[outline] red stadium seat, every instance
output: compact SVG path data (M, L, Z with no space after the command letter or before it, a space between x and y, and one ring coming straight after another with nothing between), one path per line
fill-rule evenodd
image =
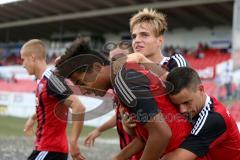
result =
M240 122L240 101L236 101L236 103L235 101L231 107L230 112L234 119L238 122Z
M1 91L16 92L34 92L36 88L37 83L35 82L37 81L29 80L17 80L17 82L11 82L13 81L8 82L5 80L0 80L0 89Z
M214 66L215 66L220 63L224 61L226 61L230 59L231 57L230 53L219 53L221 52L217 49L209 49L209 50L204 52L204 58L198 59L191 55L186 55L185 57L188 62L189 62L190 66L196 69L203 69L207 67Z

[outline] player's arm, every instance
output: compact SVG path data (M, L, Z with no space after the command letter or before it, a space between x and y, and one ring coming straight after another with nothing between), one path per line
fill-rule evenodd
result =
M34 124L36 120L36 113L34 114L28 118L28 119L25 124L24 128L24 132L26 136L31 136L33 134L33 130Z
M81 132L83 127L84 117L85 108L80 101L78 97L74 95L70 95L64 102L64 103L66 106L70 106L72 109L72 125L70 138L69 142L70 146L70 152L73 158L76 157L80 157L80 159L86 159L81 155L80 150L78 146L78 142L80 135Z
M119 70L122 66L123 65L127 62L137 63L141 64L146 68L144 69L150 70L159 76L163 76L167 71L159 65L153 62L140 53L139 52L135 52L135 53L130 54L124 57L118 59L112 63L112 70L114 75L116 75Z
M130 62L141 63L154 63L152 61L145 57L142 53L138 52L134 52L136 53L132 53L126 56L127 57L126 62Z
M88 134L84 141L84 144L89 147L94 145L94 143L95 139L101 135L101 133L116 126L116 113L113 117L112 115L112 118L105 122L105 123L98 127Z
M81 154L78 145L78 140L83 127L84 116L85 108L78 98L78 96L71 94L73 93L71 89L68 86L64 78L57 76L53 74L49 77L48 82L48 92L49 96L53 96L57 98L59 100L59 104L64 103L65 106L72 108L72 126L71 133L69 141L70 145L70 151L72 158L79 160L81 160L85 159ZM60 110L64 107L64 106L60 105L58 106L61 108L55 108ZM66 111L64 110L64 112L68 112Z
M138 137L135 138L125 147L116 155L113 158L113 160L127 160L135 154L141 151L145 147L145 143Z
M126 61L129 62L133 62L140 63L144 65L146 69L150 70L161 77L161 78L165 80L168 73L170 71L175 68L180 67L187 67L188 65L188 63L183 56L179 53L177 53L171 56L166 66L166 70L158 65L159 64L154 63L145 57L143 54L136 52L137 53L133 53L127 56Z
M167 70L166 69L161 67L160 65L153 62L147 58L142 54L138 52L130 54L127 57L127 62L133 62L141 64L145 67L146 70L150 70L160 77L161 77L167 73Z
M161 113L158 105L154 97L153 92L161 93L161 87L159 87L160 83L152 84L147 76L137 70L144 70L137 64L126 64L120 71L117 75L115 79L115 90L121 100L125 105L130 113L137 122L145 128L146 128L148 132L148 136L141 160L146 160L144 159L152 160L159 159L164 152L171 137L171 131L168 125L163 117ZM150 87L154 88L160 92L150 90ZM154 77L156 81L158 78L149 72ZM154 87L153 85L158 85Z
M127 62L142 63L153 63L152 61L148 59L142 54L138 52L134 52L136 53L132 53L123 57L119 58L115 60L114 59L114 64L116 61L116 64L120 64L121 66L125 64ZM119 68L117 68L117 70L118 72Z
M192 152L185 149L179 148L174 151L167 154L162 158L160 159L163 160L195 160L197 157L197 155L193 153Z
M192 131L191 132L191 133L186 139L180 146L180 148L166 155L164 160L175 160L177 156L178 158L176 159L181 160L193 160L197 158L197 157L201 157L205 156L208 152L209 150L209 146L219 137L226 131L226 125L224 120L222 116L219 114L215 112L208 112L208 114L202 114L204 119L205 118L207 119L204 121L198 121L200 122L195 124L198 124L194 126ZM224 138L213 144L216 145L221 142L224 141Z
M171 137L171 131L169 127L163 118L161 113L159 113L151 119L150 120L150 121L145 124L144 123L144 128L146 128L148 132L149 135L147 140L146 143L141 160L156 160L160 158L163 154L168 144ZM158 118L162 117L161 120Z

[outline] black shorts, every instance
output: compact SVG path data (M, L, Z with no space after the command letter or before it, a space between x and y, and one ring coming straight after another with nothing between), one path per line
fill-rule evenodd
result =
M33 151L30 156L29 156L27 160L67 160L68 158L68 154L59 152L53 152L43 151L39 151L33 150Z

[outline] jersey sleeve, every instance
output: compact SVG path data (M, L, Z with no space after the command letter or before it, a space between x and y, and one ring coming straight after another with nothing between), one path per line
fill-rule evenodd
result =
M114 87L115 91L120 99L124 104L127 108L131 115L139 122L143 125L144 124L150 119L160 112L159 108L154 98L154 96L151 92L150 85L151 85L149 80L146 75L135 70L131 69L132 70L127 70L127 69L123 67L118 73L115 78L114 83Z
M169 60L167 64L167 67L169 71L170 71L175 68L180 67L187 67L188 65L188 63L187 62L181 54L177 53L177 54L172 55Z
M59 100L63 100L67 98L73 93L71 89L70 89L65 81L66 80L62 77L57 76L53 74L50 74L52 75L48 78L47 85L48 94L51 96L53 96Z
M209 150L209 146L219 137L226 131L226 125L224 120L222 116L219 114L215 112L213 112L205 115L201 115L201 119L200 117L197 122L194 126L191 132L191 133L181 145L180 148L183 148L190 151L195 154L199 157L206 155Z

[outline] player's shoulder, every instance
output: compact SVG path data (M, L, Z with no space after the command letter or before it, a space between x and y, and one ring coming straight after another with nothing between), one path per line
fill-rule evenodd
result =
M209 98L209 102L205 104L204 108L201 111L198 116L197 120L194 125L192 130L191 133L192 134L196 135L204 133L202 134L205 134L211 132L215 132L219 131L226 130L226 124L224 118L220 113L215 111L215 106L213 100L208 97Z
M63 93L70 89L69 88L65 80L65 78L60 76L55 73L55 68L51 68L47 69L44 73L44 77L45 77L47 82L47 86L48 90L50 90L56 93Z
M178 67L187 67L188 65L187 61L185 59L182 55L183 54L177 53L175 54L173 54L170 58L168 62L168 65L170 69L172 69Z
M148 71L143 68L140 64L134 63L127 63L123 65L120 69L115 78L115 79L119 79L121 81L129 82L134 83L143 82L143 81L145 82L147 78L146 79Z
M223 116L230 115L230 114L226 106L225 106L214 97L211 97L211 98L213 102L214 107L214 111L217 112Z

